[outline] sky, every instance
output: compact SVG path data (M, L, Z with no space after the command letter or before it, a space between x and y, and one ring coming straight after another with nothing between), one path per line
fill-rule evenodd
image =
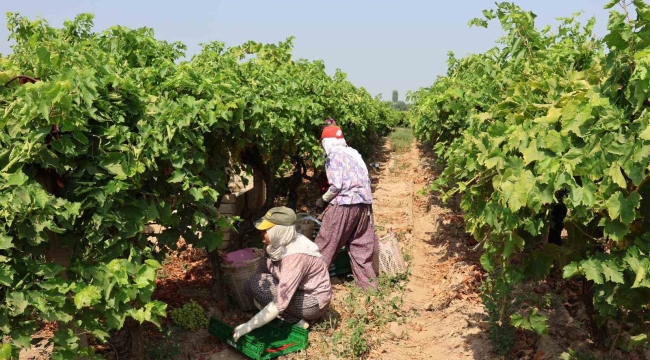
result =
M459 57L488 50L502 33L498 23L492 22L490 28L470 28L467 24L470 19L481 16L481 10L496 7L493 0L402 0L398 1L370 0L331 0L327 1L285 0L218 0L208 1L186 0L0 0L0 13L15 12L31 18L42 17L54 26L61 26L64 20L73 19L78 13L93 13L95 17L95 30L100 31L116 24L134 28L146 26L154 29L156 38L169 41L180 41L188 46L188 56L200 52L199 44L217 40L232 46L251 40L267 43L275 43L295 35L294 57L324 61L328 73L333 74L338 67L348 74L348 79L356 85L364 87L374 96L382 94L384 99L389 100L393 90L398 90L400 100L405 100L406 92L431 85L437 76L446 73L447 52L452 51ZM531 10L538 16L536 20L539 27L556 23L556 19L584 10L584 18L597 17L596 34L605 36L608 13L603 7L607 0L513 0L524 9ZM6 26L0 26L0 53L5 55L11 52Z

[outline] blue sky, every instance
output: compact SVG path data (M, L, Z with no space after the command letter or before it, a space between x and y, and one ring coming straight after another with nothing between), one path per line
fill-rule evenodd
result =
M330 74L338 67L348 74L348 79L357 85L365 87L372 95L383 94L384 99L390 99L392 90L397 89L403 101L407 91L429 86L437 75L444 74L446 67L446 53L451 50L458 56L485 51L494 45L494 41L501 35L500 27L495 23L488 29L467 27L467 21L481 15L481 10L494 7L494 0L403 0L399 1L361 0L300 1L296 0L232 0L228 1L168 0L151 1L147 0L1 0L0 13L18 12L29 17L41 16L56 26L82 12L95 13L95 30L99 31L113 25L122 25L134 28L145 26L153 28L157 38L186 43L189 56L200 51L199 43L218 40L230 45L236 45L248 40L263 42L277 42L289 36L296 36L294 55L299 58L324 60ZM605 34L608 14L603 8L606 0L518 0L517 4L536 13L538 26L555 23L555 17L570 15L575 12L584 11L586 17L596 16L597 20L596 32L601 36ZM0 54L10 53L7 28L3 25L0 29Z

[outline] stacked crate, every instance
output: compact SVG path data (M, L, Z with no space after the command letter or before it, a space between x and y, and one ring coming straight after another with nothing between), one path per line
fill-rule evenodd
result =
M223 216L230 217L239 215L243 209L245 200L243 196L237 196L234 194L229 194L224 196L221 202L219 209L219 213ZM218 248L222 250L225 249L229 246L231 240L232 234L233 229L221 229L223 236L223 240L221 246Z

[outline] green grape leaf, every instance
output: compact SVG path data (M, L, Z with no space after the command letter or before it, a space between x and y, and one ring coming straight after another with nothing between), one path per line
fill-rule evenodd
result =
M12 237L6 235L0 234L0 250L6 250L14 248L16 246L14 246Z
M545 159L545 155L538 150L537 145L537 141L533 140L529 145L523 152L524 162L527 165L535 161L540 161L544 159Z
M626 188L626 182L624 177L622 173L621 167L617 164L612 164L612 165L609 170L609 176L611 176L613 182L618 185L622 188Z
M0 346L0 360L11 360L12 356L12 347L10 343L6 343Z
M572 262L564 267L563 270L563 277L564 279L568 279L572 277L578 273L578 264L574 262Z
M609 281L621 284L625 283L623 276L623 269L613 261L608 261L602 263L603 274L606 280Z
M74 296L74 303L77 309L81 309L87 307L97 304L101 297L101 292L99 288L93 285L87 285L79 292Z
M554 130L550 130L545 136L545 140L547 148L557 154L562 154L565 150L565 146L563 142L562 137L558 132Z
M548 333L547 320L546 316L539 314L537 309L535 308L531 311L530 318L530 325L533 331L541 335L547 335Z
M604 279L603 279L601 263L597 260L593 259L589 259L587 260L583 260L580 264L580 269L584 272L585 276L588 280L593 281L597 284L604 284Z

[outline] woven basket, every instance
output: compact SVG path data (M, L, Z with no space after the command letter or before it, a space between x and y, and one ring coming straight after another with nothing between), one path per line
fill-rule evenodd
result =
M392 277L403 274L407 271L407 266L404 260L400 245L396 237L395 233L391 230L389 234L379 240L379 245L373 255L373 265L375 272L379 275L386 274Z
M226 264L222 262L221 266L223 278L226 286L231 292L237 304L242 311L248 311L257 309L253 301L252 297L247 296L244 292L244 288L246 283L251 277L257 273L260 261L263 255L263 249L254 249L255 258L244 262L244 266L239 263L237 267L233 264Z

